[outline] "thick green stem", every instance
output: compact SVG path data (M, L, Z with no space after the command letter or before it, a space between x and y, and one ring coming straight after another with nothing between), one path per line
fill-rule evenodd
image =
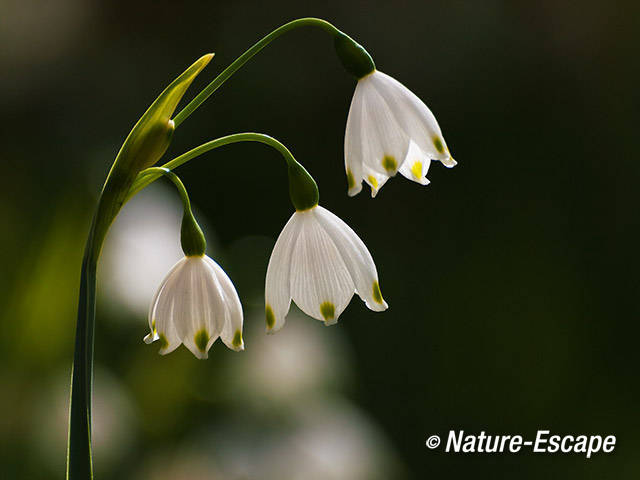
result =
M212 94L242 66L255 55L274 40L289 31L299 27L308 26L320 27L327 32L335 36L341 33L337 28L330 23L322 19L309 17L294 20L283 25L273 31L264 37L252 46L233 62L222 72L183 109L173 119L176 128L189 116Z
M91 405L93 374L93 359L96 297L96 277L97 263L104 236L97 236L96 220L94 218L87 241L82 265L79 294L78 314L76 330L74 360L72 370L72 376L70 400L69 432L67 458L67 479L93 479L91 445Z

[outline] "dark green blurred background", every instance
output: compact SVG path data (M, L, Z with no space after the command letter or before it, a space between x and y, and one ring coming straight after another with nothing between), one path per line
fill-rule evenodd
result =
M187 93L187 100L257 39L291 18L312 15L326 18L364 44L381 70L403 82L431 107L459 164L451 171L434 162L427 188L396 177L372 201L366 189L354 199L347 198L343 164L344 126L355 83L341 68L327 36L319 30L301 29L279 39L244 68L178 129L166 160L213 137L240 131L264 131L283 141L319 181L322 204L348 222L366 242L376 261L389 311L375 315L356 298L331 329L294 312L282 333L267 337L263 334L263 281L272 244L291 213L283 164L278 154L261 145L236 145L215 151L179 170L211 240L209 252L233 278L244 305L246 351L237 355L216 343L204 363L182 348L165 358L141 341L147 330L145 308L163 272L178 258L179 207L173 191L160 181L125 208L105 246L97 319L95 457L97 478L281 479L500 478L632 479L640 477L637 274L638 216L639 7L637 2L475 1L380 2L120 2L73 0L42 2L0 0L0 194L2 273L0 280L0 464L3 478L63 478L66 435L66 407L81 251L98 191L124 137L157 94L200 55L213 51L217 55ZM562 434L616 434L616 452L587 459L579 455L455 455L426 449L425 438L452 429L533 437L539 428Z

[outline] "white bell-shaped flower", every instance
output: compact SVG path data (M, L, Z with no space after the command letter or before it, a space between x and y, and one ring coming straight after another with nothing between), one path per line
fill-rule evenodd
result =
M206 359L210 348L219 336L229 349L237 351L245 349L242 335L243 319L242 307L233 283L219 265L206 255L184 257L173 267L162 282L152 301L149 316L150 334L143 339L147 344L159 339L161 348L159 353L164 355L173 351L182 343L198 358Z
M425 185L429 183L425 176L432 160L438 160L448 167L454 167L456 163L449 151L437 121L429 109L420 99L401 83L378 70L359 79L355 91L348 116L345 137L345 163L350 197L361 191L363 180L370 185L372 196L376 195L378 191L389 178L399 172L408 179Z
M307 210L295 212L283 229L274 247L267 270L265 291L267 332L274 332L282 328L292 300L308 315L330 325L336 323L339 316L349 303L354 293L358 294L370 310L383 311L389 307L381 295L376 267L366 246L353 230L337 216L319 205Z

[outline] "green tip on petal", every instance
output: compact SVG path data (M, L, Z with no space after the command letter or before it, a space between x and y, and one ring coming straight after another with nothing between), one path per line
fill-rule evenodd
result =
M274 327L275 323L275 317L272 309L270 305L267 304L265 310L266 320L266 324L268 329L272 329Z
M379 284L376 280L373 284L372 291L373 298L376 303L381 304L383 303L383 299L380 288Z
M446 151L445 150L442 140L438 137L434 137L433 140L433 142L434 146L439 153L442 154Z
M346 172L348 185L348 189L350 190L354 188L355 186L355 179L351 170L349 168Z
M232 342L232 344L236 349L241 347L243 342L241 330L237 330L234 335Z
M203 353L205 353L209 339L208 333L205 329L201 329L195 334L194 339L196 347Z
M169 343L164 333L160 333L159 336L159 338L161 350L168 348L169 344Z
M320 306L320 311L325 321L326 322L327 322L334 319L335 317L335 307L333 303L326 301L328 302L323 302Z
M385 155L382 160L382 165L385 170L390 173L395 173L397 169L397 162L394 156L390 155Z

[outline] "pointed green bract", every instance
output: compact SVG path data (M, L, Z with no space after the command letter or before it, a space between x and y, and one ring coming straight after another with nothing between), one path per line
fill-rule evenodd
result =
M171 118L179 102L194 79L212 58L214 54L207 54L199 59L169 85L151 105L135 125L125 140L115 160L104 185L97 218L101 220L106 219L109 224L115 217L126 199L129 189L139 172L155 164L163 155L170 144L174 130L174 125Z
M130 187L140 171L156 163L163 155L170 143L174 127L171 117L185 92L199 72L207 65L213 55L209 54L200 58L166 88L141 117L127 137L114 161L102 191L87 241L84 254L80 287L70 402L68 447L67 452L67 480L89 480L93 478L91 443L91 415L95 313L96 271L99 255L108 230L127 197Z

